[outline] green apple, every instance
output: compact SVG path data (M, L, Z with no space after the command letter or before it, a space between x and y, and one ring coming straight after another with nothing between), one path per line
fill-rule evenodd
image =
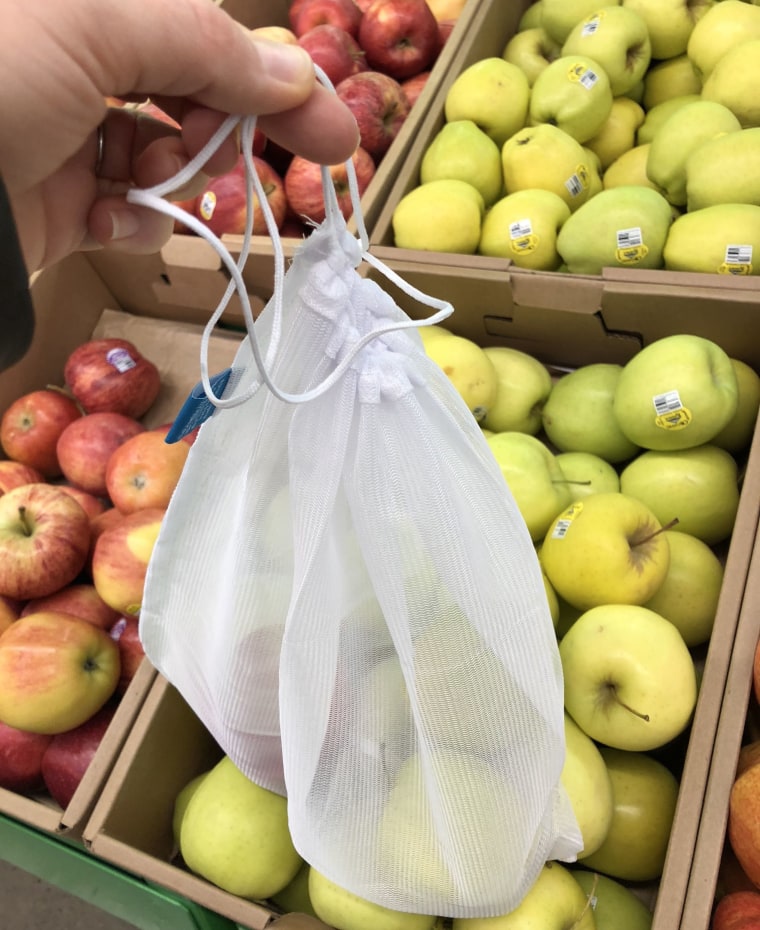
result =
M668 270L697 272L727 275L757 275L760 270L760 206L746 203L722 203L688 211L675 219L671 227L664 251L665 266Z
M694 68L691 59L685 54L674 58L652 64L647 71L644 77L644 91L642 104L647 112L662 103L675 98L701 94L702 80Z
M646 22L650 38L653 59L658 60L670 59L686 53L689 38L696 23L713 5L716 0L623 0L623 6L636 11Z
M664 194L660 189L647 175L647 164L651 143L645 143L637 145L625 152L610 165L603 175L603 185L605 189L624 186L632 186L649 187L661 194Z
M418 333L426 350L428 345L440 338L445 338L454 334L451 331L442 326L435 324L425 325L417 327Z
M583 610L602 604L643 604L652 597L665 578L669 562L668 544L660 523L648 507L636 498L619 492L594 494L573 503L555 519L547 532L541 548L541 564L558 595L572 605Z
M454 918L452 930L596 930L592 911L585 893L573 876L570 870L555 861L549 861L543 867L538 877L516 909L502 916L482 918Z
M730 453L714 445L707 443L693 448L670 451L644 451L625 467L620 475L621 491L645 504L665 526L677 519L674 530L693 535L709 545L714 545L727 539L733 530L739 502L738 470L736 461Z
M422 184L441 179L457 179L469 183L479 191L486 207L491 206L501 194L503 183L500 150L496 143L470 120L457 120L446 123L430 142L423 156L420 166L420 180Z
M600 275L604 267L641 268L658 268L662 266L662 255L672 218L671 206L662 195L647 186L621 186L603 190L576 210L563 226L557 238L557 250L572 274Z
M282 913L298 913L317 917L309 896L309 881L310 865L305 861L288 885L269 899Z
M650 930L652 924L653 916L646 904L627 886L608 876L581 868L574 868L570 871L591 900L596 930Z
M556 249L556 240L562 225L570 215L570 209L565 200L552 191L539 189L526 189L516 191L497 201L486 214L483 220L478 254L508 258L518 267L534 270L556 270L561 261Z
M530 97L528 119L530 125L553 124L581 142L591 139L601 129L612 111L613 95L607 75L590 57L579 54L563 55L552 62L536 77Z
M548 123L537 126L524 128L510 137L502 147L502 167L507 194L524 189L542 189L550 191L562 198L573 211L587 200L590 195L590 185L592 165L581 143L559 128Z
M432 340L426 347L426 354L442 369L477 420L481 422L497 399L498 379L497 373L490 359L483 349L473 341L464 337L452 334L449 338Z
M308 893L311 904L318 918L337 930L433 930L437 917L407 912L396 911L360 897L339 886L312 867L309 871L308 882Z
M562 47L562 55L584 55L594 60L607 74L613 95L617 97L631 90L646 75L651 59L651 45L646 22L636 11L626 6L612 5L599 7L584 19L576 23L568 35Z
M500 147L512 135L524 126L526 121L530 94L530 87L527 76L518 66L499 57L487 57L479 60L463 70L454 80L445 96L444 111L446 121L471 120Z
M474 254L480 241L481 227L485 207L481 193L469 183L455 179L440 179L414 188L401 198L393 211L392 224L395 245L399 248L467 254Z
M541 25L554 40L563 44L574 27L583 20L600 9L599 0L546 0L542 0L542 6Z
M760 51L760 37L740 43L728 50L716 63L703 85L702 96L706 101L712 101L724 105L730 109L744 128L760 126L760 106L756 99L754 90L760 77L760 62L758 58Z
M634 147L638 130L645 118L645 111L638 103L626 96L621 96L614 99L609 116L596 135L585 142L585 146L595 152L599 158L602 173L619 157Z
M683 732L692 718L697 696L696 672L690 652L676 627L663 617L643 606L611 602L586 610L572 625L559 644L565 687L565 708L580 728L596 742L619 749L645 752L661 747Z
M613 409L622 432L633 442L645 449L670 450L690 448L707 442L727 424L738 407L738 390L736 376L729 356L716 342L700 336L684 333L660 338L643 347L624 366L615 391Z
M573 624L583 612L566 601L557 595L559 607L559 616L556 626L557 637L560 641Z
M753 367L739 359L731 359L737 377L738 395L738 407L733 417L723 429L712 439L712 443L734 454L744 451L750 444L756 425L760 408L760 377Z
M569 372L557 380L542 410L543 428L552 444L563 452L585 452L594 454L611 463L618 463L632 458L640 449L620 431L613 410L613 399L623 366L613 363L589 363Z
M496 371L498 384L496 400L491 406L481 424L492 432L515 431L536 435L542 426L542 409L552 390L552 378L546 366L533 355L508 346L491 346L483 349Z
M754 6L739 0L722 0L709 9L694 26L687 45L687 54L697 72L704 82L719 60L734 46L751 39L760 38L760 9Z
M542 27L538 26L517 32L508 41L503 51L502 56L505 60L519 67L526 76L531 87L537 77L550 63L560 56L561 50L560 44L553 41Z
M667 531L670 554L669 569L662 584L653 597L644 605L669 620L680 632L687 646L694 647L707 643L712 631L724 574L722 563L708 545L696 537L684 532Z
M189 800L180 827L180 851L185 863L190 870L230 893L249 898L267 898L284 888L294 877L303 861L293 845L288 826L287 802L285 798L254 783L237 768L229 757L224 756L206 775Z
M533 541L540 541L557 515L567 507L571 500L571 492L554 455L542 441L531 435L515 431L498 432L486 440L499 465Z
M705 99L680 107L655 134L651 143L646 168L649 178L662 190L670 203L684 207L687 203L686 180L686 163L690 156L700 145L721 134L735 132L741 128L739 121L727 106Z
M669 769L653 757L643 752L629 752L608 748L601 748L612 781L615 804L612 823L605 843L583 864L614 878L634 882L654 881L661 876L669 842L679 789L679 782Z
M612 820L613 810L613 799L612 786L606 766L597 746L581 729L566 712L564 716L566 754L561 776L561 783L567 794L583 840L583 847L577 858L583 859L597 850L605 839Z
M172 832L177 848L179 846L181 827L185 812L190 800L199 786L203 781L208 772L204 771L190 780L176 796L173 809L172 826Z
M700 93L672 97L657 104L645 111L645 119L637 130L636 141L637 145L650 143L657 131L668 118L679 109L687 104L701 99Z
M557 453L556 460L559 464L563 474L570 485L572 495L575 500L581 500L591 494L617 492L621 491L618 473L609 462L597 455L587 452L571 452Z
M691 154L686 163L686 188L689 212L719 204L760 205L760 168L758 164L757 153L760 142L760 127L753 127L725 134L705 142Z
M518 32L541 26L541 21L543 14L543 4L542 0L535 0L527 6L518 23L517 30Z

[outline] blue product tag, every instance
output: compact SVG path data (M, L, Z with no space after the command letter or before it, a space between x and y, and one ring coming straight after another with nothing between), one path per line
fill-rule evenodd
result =
M180 440L199 426L213 414L216 408L209 400L205 393L202 382L198 382L195 386L181 408L165 438L165 443L174 443ZM209 380L214 393L218 397L222 396L232 372L232 367L210 377Z

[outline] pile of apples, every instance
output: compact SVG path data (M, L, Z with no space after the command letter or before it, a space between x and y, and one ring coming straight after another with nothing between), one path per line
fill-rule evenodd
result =
M162 383L158 368L126 339L93 339L75 348L65 364L65 387L41 386L13 401L0 418L0 444L6 457L0 463L0 787L28 794L46 790L63 809L69 803L144 655L137 628L146 568L161 521L195 435L171 445L164 441L169 425L148 430L142 421L157 398Z
M466 0L294 0L288 11L289 26L264 26L251 31L263 39L300 45L323 70L354 115L359 128L360 145L352 157L360 194L364 194L381 160L396 137L427 80L431 70ZM254 162L280 235L301 238L325 218L320 166L276 145L257 129L254 140ZM209 181L202 193L181 205L216 234L241 234L245 231L246 207L245 167L241 156L233 171ZM353 212L345 163L328 168L341 210L347 220ZM254 205L254 234L267 236L266 222L257 198ZM190 232L188 226L177 224L177 232Z
M481 58L456 77L445 98L444 125L428 144L420 165L419 183L400 200L393 213L393 239L398 247L510 258L518 268L597 275L606 267L656 269L740 275L760 274L760 113L751 86L760 47L760 6L740 0L696 0L692 2L653 0L537 0L524 12L515 35L507 40L501 57Z

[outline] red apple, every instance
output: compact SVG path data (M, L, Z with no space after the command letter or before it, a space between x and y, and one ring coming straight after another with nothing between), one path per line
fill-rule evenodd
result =
M184 442L166 443L162 431L149 430L138 434L127 440L113 452L108 462L105 479L108 495L116 508L125 515L146 508L166 508L178 482L190 449L189 444Z
M298 44L307 51L315 64L319 66L335 86L351 75L368 69L364 54L355 39L345 30L331 24L322 24L311 29L298 39Z
M409 102L410 107L414 105L426 85L431 73L430 71L423 71L411 78L405 80L401 82L401 86Z
M77 501L91 519L103 512L107 508L104 500L88 492L74 486L60 483L57 487Z
M243 234L245 230L247 197L246 190L245 165L241 154L234 169L220 176L211 178L198 199L195 215L218 236L229 234ZM278 229L284 220L287 209L287 202L282 179L270 164L258 156L254 156L253 160ZM254 191L253 206L253 233L257 235L268 235L266 223L257 196Z
M110 507L101 514L91 519L90 523L91 531L91 541L86 566L86 570L91 578L92 572L92 559L95 546L99 537L105 530L110 528L122 520L126 516L114 507Z
M2 596L0 596L0 636L19 616L23 605L16 600Z
M20 613L22 617L34 613L45 611L70 614L109 631L120 615L104 602L91 583L74 583L46 597L32 599L25 604Z
M139 611L143 595L147 566L155 544L164 514L162 509L148 508L124 516L111 527L104 530L97 539L92 557L92 572L93 582L101 598L110 606L121 614L136 615Z
M188 213L191 217L195 217L196 213L198 197L197 195L192 198L172 201L174 205ZM175 218L173 231L177 234L192 234L193 230L182 221Z
M359 26L358 41L365 53L370 67L400 80L405 79L430 68L438 54L440 39L438 22L425 0L375 0L364 13Z
M288 11L289 21L293 32L299 37L317 25L326 24L336 25L352 35L357 35L362 17L362 12L353 0L293 0Z
M51 594L70 583L79 575L85 565L90 541L90 520L79 504L55 486L43 483L23 485L0 497L0 594L20 600L26 600Z
M361 147L370 154L377 164L398 134L410 110L410 104L399 82L389 76L376 71L366 71L348 77L337 86L336 93L354 115L359 129Z
M354 0L354 1L363 14L375 0Z
M58 443L58 455L64 475L71 484L97 497L108 497L105 476L107 464L114 450L128 439L146 429L138 420L119 413L102 412L89 414L70 424L62 433Z
M91 717L77 727L53 736L42 758L41 772L45 787L51 796L62 808L66 808L71 801L97 751L116 710L116 703L112 701L105 705Z
M33 733L15 728L0 722L0 787L9 790L21 793L29 793L37 791L44 787L42 775L42 760L45 752L53 738L51 735Z
M325 207L323 197L320 166L299 156L295 156L285 176L285 185L289 201L293 210L315 223L321 223L325 217ZM342 163L328 168L343 216L348 219L353 211L348 184L346 164ZM365 191L375 172L375 166L372 157L360 146L354 153L351 159L355 167L360 195Z
M711 925L711 930L758 930L760 926L760 892L750 890L733 892L726 895L718 902L713 914Z
M731 847L741 867L752 882L756 885L760 885L760 765L755 764L746 769L735 780L730 791L728 826L727 833Z
M738 777L745 771L760 761L760 740L754 740L742 746L739 753L735 778Z
M118 647L107 633L90 623L68 614L46 611L19 618L0 638L0 721L17 728L44 734L55 734L74 728L85 722L105 704L114 692L120 675L120 660Z
M45 481L45 476L39 471L32 467L13 460L8 459L6 460L0 460L0 494L3 494L15 488L25 484L36 483L40 483Z
M139 619L133 616L124 616L117 620L111 629L110 634L119 647L121 658L121 675L117 691L123 695L141 664L145 655L144 649L139 636Z
M456 24L456 20L452 19L438 20L439 34L439 41L438 54L448 40Z
M0 443L6 455L11 459L34 468L46 477L55 477L61 474L56 452L57 440L64 428L72 421L82 416L82 410L74 399L61 391L53 389L44 389L30 392L18 398L5 411L0 422Z
M131 341L118 338L93 339L77 347L69 356L64 367L64 378L71 392L87 413L104 412L118 413L136 419L142 417L149 409L157 398L160 388L160 373L155 364L143 356Z

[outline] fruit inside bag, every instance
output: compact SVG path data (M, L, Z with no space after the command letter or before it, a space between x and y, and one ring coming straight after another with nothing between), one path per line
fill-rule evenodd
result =
M250 325L219 398L201 361L202 381L215 411L199 430L151 558L140 622L141 637L151 662L174 684L232 760L252 781L287 796L290 831L299 854L331 881L361 897L396 910L452 917L490 916L510 912L520 901L548 859L572 860L581 847L580 833L559 779L564 759L563 686L557 645L533 543L479 427L442 370L426 356L415 327L443 320L453 308L414 290L370 256L355 197L359 237L349 234L325 174L326 219L301 245L289 270L276 274L275 295L254 325L240 274L250 238L247 234L237 267L208 229L202 233L221 253L240 296ZM437 312L425 321L411 321L379 285L357 273L364 259ZM166 213L174 209L155 190L129 195ZM243 150L253 129L244 123ZM274 230L276 263L283 262ZM209 321L208 335L227 300Z

